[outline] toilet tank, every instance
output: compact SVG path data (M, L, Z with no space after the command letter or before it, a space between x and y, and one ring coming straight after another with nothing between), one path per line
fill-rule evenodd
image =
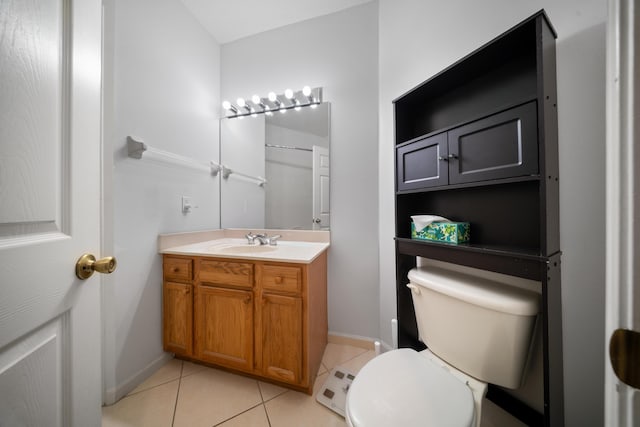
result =
M538 293L482 278L434 267L420 267L411 270L408 275L410 282L407 286L411 289L420 338L432 352L456 368L479 380L513 389L521 387L523 381L540 306L540 297Z

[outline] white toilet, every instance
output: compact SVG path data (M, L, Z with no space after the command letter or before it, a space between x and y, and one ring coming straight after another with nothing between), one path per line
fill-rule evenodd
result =
M419 267L410 271L408 276L412 293L420 340L427 344L428 350L417 352L411 349L398 349L380 355L363 367L354 380L347 395L345 419L350 427L432 426L463 427L476 427L480 425L482 402L487 390L487 383L514 389L520 387L525 373L540 303L540 295L535 292L477 277L434 267Z

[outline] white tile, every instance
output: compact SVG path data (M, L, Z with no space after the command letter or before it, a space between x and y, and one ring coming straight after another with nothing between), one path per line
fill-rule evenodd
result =
M171 426L179 383L179 379L174 381L146 390L124 398L113 405L102 408L102 427L154 427Z
M356 375L364 365L377 356L374 351L369 350L363 353L344 363L341 363L339 366L343 367L346 370Z
M262 403L261 397L256 380L210 368L207 368L182 378L178 398L174 423L174 427L209 427L229 419L236 415Z
M319 368L318 371L317 376L319 376L328 372L326 367L321 363Z
M161 367L152 375L127 395L129 396L162 384L181 378L182 361L175 359L170 359L166 364Z
M186 361L183 361L182 377L188 376L194 373L207 369L212 369L204 365L190 362Z
M320 404L315 399L315 394L319 388L323 385L327 377L327 373L317 377L314 389L314 395L310 396L300 392L290 391L274 398L265 404L271 427L345 427L346 425L344 418Z
M368 350L362 348L346 345L332 343L328 343L322 359L322 363L327 370L330 371L336 366L341 365L350 360L368 351Z
M218 425L221 427L270 427L269 420L268 421L264 406L261 404L240 414L229 420Z
M288 391L289 389L282 387L269 383L258 381L258 383L261 393L263 402L270 400L275 397Z

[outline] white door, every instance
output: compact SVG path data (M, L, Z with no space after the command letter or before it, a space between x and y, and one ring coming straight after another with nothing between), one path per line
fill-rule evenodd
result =
M640 61L640 11L635 0L610 0L607 28L607 189L606 310L605 422L607 426L631 427L640 425L640 329L640 228L640 158L640 123L637 118L640 110L634 103L640 100Z
M330 207L329 188L330 184L329 163L329 149L327 148L313 145L313 163L312 167L313 175L312 183L313 187L313 229L328 229L330 225Z
M100 235L101 161L100 157L101 35L101 0L0 0L0 426L99 426L101 421L101 366L100 279L95 276L83 282L75 276L75 262L85 251L99 255Z

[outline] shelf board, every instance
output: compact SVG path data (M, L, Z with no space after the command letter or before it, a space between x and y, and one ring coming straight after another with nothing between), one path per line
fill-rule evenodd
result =
M398 196L406 194L421 193L440 191L446 191L458 189L479 187L486 186L493 186L503 184L507 184L523 182L529 182L540 181L541 179L540 175L527 175L525 176L515 177L473 182L469 183L445 185L443 186L425 187L420 189L410 190L396 191L396 195Z
M547 267L548 258L528 248L513 248L501 246L494 246L467 244L452 244L422 241L407 238L395 237L398 254L413 256L419 256L491 271L533 280L542 280L542 276Z

